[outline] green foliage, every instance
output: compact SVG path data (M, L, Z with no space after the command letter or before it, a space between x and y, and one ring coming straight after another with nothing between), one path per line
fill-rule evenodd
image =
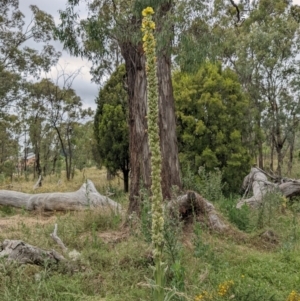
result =
M270 192L265 195L263 199L263 201L258 210L257 222L256 227L259 229L263 228L267 226L271 227L275 222L276 224L276 214L283 203L284 201L281 193L279 191L277 192Z
M97 143L97 147L102 164L114 175L121 170L124 176L124 185L126 174L128 177L129 167L129 139L128 116L128 111L127 94L124 88L123 83L125 72L125 68L123 64L117 69L99 92L99 95L96 101L97 103L97 108L94 121L94 132Z
M0 21L1 27L0 46L1 50L0 57L0 107L2 108L13 101L18 100L21 96L22 86L27 80L26 76L30 75L36 77L40 76L42 71L49 71L52 66L57 63L60 53L55 50L53 46L49 44L52 37L52 32L54 28L54 21L52 16L42 11L36 5L30 5L30 9L32 14L32 19L29 25L25 23L23 13L18 9L19 4L18 0L1 1L0 6ZM24 45L28 41L42 44L40 51Z
M1 118L0 116L0 146L1 144L0 151L0 173L4 173L4 176L11 176L13 172L15 172L16 163L18 159L18 151L19 149L18 142L14 135L19 129L19 124L17 118L17 116L13 115L8 115Z
M182 238L183 224L179 216L175 216L170 214L166 211L164 219L164 254L166 258L165 260L169 269L166 272L166 285L172 288L174 292L176 291L181 293L185 292L185 280L186 268L184 265L183 251L184 253L183 245L181 241ZM181 296L175 294L172 300L186 300Z
M236 197L231 196L228 198L224 199L222 203L220 204L220 208L224 214L228 216L229 221L233 224L239 229L246 232L249 232L253 230L252 221L250 217L251 215L251 211L249 207L245 205L246 206L243 206L239 209L236 208L237 201Z
M8 160L6 161L1 164L0 165L0 172L4 174L7 178L8 177L12 178L13 173L14 173L16 168L15 164L16 163L10 160Z
M1 206L0 209L1 215L4 216L8 216L16 214L15 209L13 207L6 205L5 206Z
M96 232L102 230L110 230L108 229L114 230L118 228L122 220L122 218L119 212L115 212L112 208L107 210L109 211L104 214L100 212L95 212L91 210L88 210L84 220L84 228L88 229L92 229L93 239L96 234Z
M251 159L248 153L247 145L243 142L245 136L247 132L248 125L245 121L245 117L247 116L249 103L242 91L241 87L234 72L228 68L223 70L220 65L215 65L207 63L195 74L191 75L178 72L174 74L174 92L176 103L177 126L179 145L180 159L183 165L190 164L194 169L195 173L200 166L204 166L209 172L218 167L222 172L223 179L227 184L226 191L237 191L239 184L236 180L249 170Z
M299 255L299 204L287 205L284 215L277 210L272 213L274 217L271 224L279 239L278 244L271 244L261 240L260 235L262 231L252 227L252 234L242 233L242 240L240 231L235 232L234 227L221 233L215 233L198 222L193 225L181 225L176 218L165 217L165 244L163 259L168 266L166 274L166 293L173 291L173 300L197 300L206 301L237 300L254 301L258 300L277 301L287 300L292 291L298 289L300 264ZM81 253L80 261L70 262L51 267L41 267L33 265L16 265L2 260L0 267L0 294L3 301L28 299L46 301L81 300L94 301L103 299L115 301L128 300L151 300L151 295L145 279L152 277L149 267L154 265L149 243L145 242L143 233L131 235L121 223L121 216L108 212L87 210L57 215L58 234L70 251L74 248ZM55 249L61 252L48 235L53 231L53 221L32 213L20 217L20 209L1 208L2 223L9 222L0 232L1 240L8 238L21 239L33 245L46 249ZM237 202L235 198L221 200L216 204L224 213L225 207L229 202L232 206ZM257 220L257 211L252 210L248 216L254 224ZM123 195L122 203L128 201ZM264 220L268 223L268 214ZM201 299L199 295L207 297Z
M141 203L141 214L140 218L141 228L141 232L144 237L144 238L147 243L151 243L152 237L151 239L152 219L151 208L151 204L148 191L144 188L142 188L140 193L140 197L143 201Z
M229 6L224 2L216 10L215 14L220 16L213 32L219 36L223 50L222 56L238 74L241 83L248 94L251 105L251 109L248 120L253 123L253 128L249 135L249 139L253 141L257 147L253 149L253 153L259 155L261 168L263 159L261 148L266 139L268 146L273 145L277 155L278 168L277 172L280 176L283 163L283 150L292 137L295 137L295 131L299 126L294 117L300 114L300 107L296 95L298 90L299 57L299 25L297 21L297 7L293 6L291 1L279 0L269 1L261 0L252 3L248 2L250 8L244 22L237 27L232 26L232 15L220 13Z
M217 168L211 171L207 171L206 167L200 166L196 175L190 167L190 163L186 167L182 169L182 178L183 186L185 190L194 190L201 194L205 198L210 201L215 202L221 202L224 197L222 192L224 185L222 182L222 172Z
M73 130L74 132L74 138L73 142L75 147L74 148L74 165L81 171L86 168L96 165L93 159L94 149L96 147L96 143L93 130L93 125L92 120L84 124L80 123L74 124Z
M215 255L214 254L212 250L209 245L209 244L206 243L203 238L203 231L200 223L195 220L194 223L194 236L193 240L194 250L194 257L199 258L210 258Z
M205 168L206 167L199 167L198 172L198 174L200 178L199 184L199 188L198 190L202 196L203 196L208 200L213 202L217 202L222 200L223 198L223 194L222 192L224 185L222 182L222 172L218 169L216 168L212 171L207 172Z
M79 137L76 135L80 127L85 127L79 122L85 117L91 115L91 110L82 108L82 100L72 88L72 83L77 74L73 73L65 79L61 88L49 79L43 79L38 82L26 84L27 94L22 100L19 106L25 126L29 128L29 134L31 142L34 148L34 152L36 156L36 169L40 175L42 171L41 165L45 173L50 171L45 168L50 167L47 161L53 161L52 172L55 172L55 165L60 156L60 151L64 159L67 179L70 180L74 171L74 159L79 159L80 146L76 145ZM82 139L90 139L87 132ZM86 151L85 154L87 155L89 147L85 146ZM89 141L85 140L85 144L89 145ZM78 146L78 152L74 151Z

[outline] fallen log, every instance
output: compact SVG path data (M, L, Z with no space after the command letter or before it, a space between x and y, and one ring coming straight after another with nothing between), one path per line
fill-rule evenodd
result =
M285 182L279 185L279 188L283 195L284 196L287 198L290 198L294 196L299 196L300 194L300 181L298 180L291 180L287 182Z
M189 191L185 194L180 196L175 200L170 201L167 205L167 209L171 214L175 214L179 213L180 217L184 220L191 218L196 218L196 220L206 223L208 227L214 230L218 231L222 231L228 227L225 224L218 215L213 205L200 195L193 191Z
M0 258L5 256L7 260L16 261L21 264L26 264L47 265L56 264L61 261L65 261L65 258L54 250L48 251L39 248L26 243L20 240L11 240L5 239L1 245L0 243Z
M62 261L67 262L66 258L54 250L45 250L31 245L26 243L21 240L13 240L5 239L0 245L0 258L4 257L9 261L15 261L21 264L33 264L42 266L56 264ZM64 254L67 254L68 249L57 235L57 224L55 224L53 233L50 234L53 240L61 247ZM80 253L74 249L66 255L72 260L76 260L80 257Z
M253 167L248 175L244 179L242 186L242 189L246 191L244 197L251 189L254 195L249 198L243 198L237 203L236 208L240 209L244 204L246 204L253 208L258 208L262 204L264 196L269 192L277 192L281 193L283 197L289 198L300 195L300 180L286 179L282 180L277 183L269 182L267 176L265 176L269 175L259 168Z
M74 192L67 192L63 193L61 192L47 193L31 194L7 190L0 190L0 205L11 206L31 211L33 210L52 211L69 211L80 210L85 208L106 207L112 208L114 210L120 210L121 206L116 202L109 198L100 194L96 189L92 181L88 180L81 187L80 189Z

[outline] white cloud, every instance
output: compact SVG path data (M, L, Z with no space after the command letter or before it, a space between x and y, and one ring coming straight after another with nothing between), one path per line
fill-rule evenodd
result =
M65 70L66 73L70 74L75 72L81 68L81 72L75 79L72 87L81 98L85 108L89 107L96 108L95 99L97 97L99 88L96 84L91 82L91 76L89 72L90 68L90 63L85 59L78 58L70 56L67 51L63 51L61 42L56 41L52 43L58 51L62 52L58 67L53 67L50 73L45 76L53 78L55 82L56 80L57 71L61 71L61 68ZM57 25L59 21L59 10L63 10L65 7L66 1L62 0L53 0L49 1L43 0L19 0L19 7L22 12L25 16L25 22L29 23L32 16L29 6L32 5L36 5L40 9L44 11L53 16L54 19ZM84 17L87 16L87 12L84 8L84 6L80 6L79 11L80 15ZM30 42L29 46L36 49L40 49L40 46L34 42Z

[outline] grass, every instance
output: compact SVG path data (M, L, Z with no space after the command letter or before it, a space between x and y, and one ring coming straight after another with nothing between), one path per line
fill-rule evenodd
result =
M0 210L0 241L7 239L21 239L28 243L46 249L54 249L61 252L50 236L56 222L58 226L58 234L70 251L76 249L81 255L80 259L68 265L61 264L57 267L40 267L32 265L19 266L1 259L0 264L0 301L22 300L35 301L71 301L76 300L91 301L152 300L148 280L152 278L152 271L150 267L153 263L148 235L138 219L125 227L124 217L111 211L93 211L58 213L48 216L39 213L29 212L3 206ZM170 268L167 272L167 286L174 289L179 293L171 300L227 300L248 301L267 300L286 301L294 289L296 293L295 301L300 285L300 246L299 207L296 203L288 204L284 211L275 195L269 200L275 204L271 211L266 210L263 212L244 209L241 215L234 209L237 199L233 196L227 199L221 197L213 203L229 225L229 229L224 233L212 232L200 223L183 225L180 231L172 230L172 224L166 229L170 251L173 243L175 258L166 252L163 259ZM104 172L92 169L86 171L87 178L91 179L101 193L109 193L126 207L128 203L128 196L121 191L121 184L116 180L107 184ZM63 181L58 187L56 178L46 178L42 189L35 191L72 191L79 188L84 180L79 172L72 182ZM20 180L12 185L22 185L22 191L31 192L34 181L24 182ZM268 230L276 234L276 241L269 241L263 238L261 234Z

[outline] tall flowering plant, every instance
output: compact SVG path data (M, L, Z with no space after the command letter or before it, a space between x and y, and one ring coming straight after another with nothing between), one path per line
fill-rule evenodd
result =
M156 52L156 41L154 36L155 24L152 18L154 11L151 7L147 7L142 11L143 21L142 19L143 48L146 57L147 91L148 100L147 103L148 141L151 154L151 176L152 182L151 186L152 198L152 242L154 246L154 259L155 263L154 276L155 280L154 291L154 297L156 301L164 300L164 275L165 275L162 261L163 241L164 215L163 217L163 199L161 185L161 157L160 142L158 120L159 107L158 106L158 84L157 75Z

